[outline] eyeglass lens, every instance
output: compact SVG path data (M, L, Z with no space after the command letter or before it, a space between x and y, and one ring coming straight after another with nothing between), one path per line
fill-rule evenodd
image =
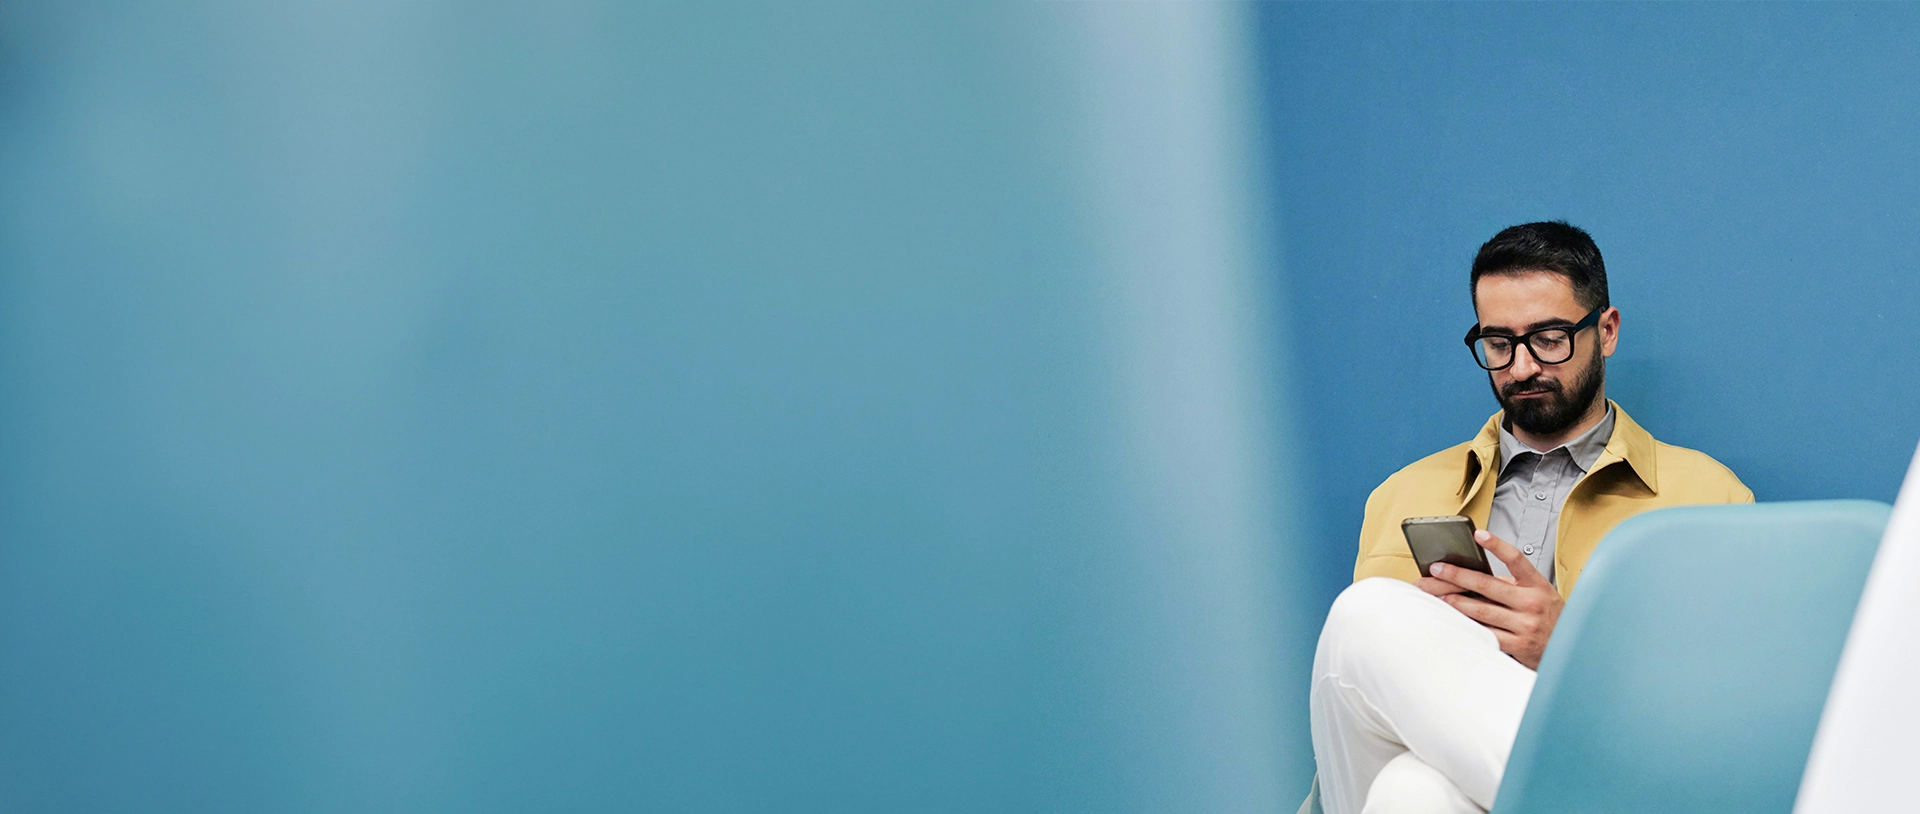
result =
M1530 334L1526 339L1531 354L1539 364L1561 364L1571 358L1572 352L1571 332L1563 329L1546 329ZM1510 364L1513 360L1515 337L1493 335L1480 337L1474 344L1475 353L1483 367L1489 369L1500 369Z

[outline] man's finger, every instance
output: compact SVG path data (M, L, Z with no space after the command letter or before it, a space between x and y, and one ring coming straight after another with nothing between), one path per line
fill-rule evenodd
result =
M1463 591L1471 591L1503 604L1512 604L1519 598L1519 590L1516 585L1498 577L1453 565L1434 564L1435 578L1458 585Z
M1494 603L1461 596L1454 596L1444 600L1463 614L1487 627L1507 632L1517 631L1524 620L1522 615L1506 607Z
M1489 627L1489 631L1495 635L1502 652L1511 654L1524 644L1522 637L1502 629Z
M1448 581L1431 577L1423 577L1415 582L1416 587L1429 594L1438 597L1443 597L1464 592L1468 589Z
M1483 529L1474 533L1475 542L1491 553L1506 565L1518 585L1531 587L1550 586L1551 582L1541 574L1518 548Z

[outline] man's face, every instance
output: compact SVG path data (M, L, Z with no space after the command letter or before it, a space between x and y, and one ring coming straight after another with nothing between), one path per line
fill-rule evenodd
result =
M1511 366L1488 373L1494 394L1514 426L1531 434L1551 436L1575 425L1588 415L1603 391L1604 359L1613 354L1618 339L1619 311L1608 308L1597 325L1575 334L1573 356L1560 364L1542 365L1525 346L1515 348ZM1576 300L1570 280L1556 273L1539 271L1486 275L1479 280L1475 294L1476 308L1482 333L1516 336L1542 328L1576 323L1590 311Z

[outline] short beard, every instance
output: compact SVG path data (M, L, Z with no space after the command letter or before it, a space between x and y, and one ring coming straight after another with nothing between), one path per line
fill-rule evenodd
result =
M1551 436L1571 427L1586 415L1600 393L1604 379L1604 360L1596 346L1587 369L1574 383L1572 395L1568 396L1561 383L1538 375L1523 381L1509 382L1504 388L1494 385L1494 395L1505 411L1507 419L1515 426L1533 435ZM1513 399L1515 392L1547 391L1547 396L1522 400Z

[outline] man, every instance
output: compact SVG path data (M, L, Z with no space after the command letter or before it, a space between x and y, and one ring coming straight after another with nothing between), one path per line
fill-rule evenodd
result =
M1581 569L1602 537L1621 520L1647 510L1689 504L1752 502L1752 494L1731 471L1703 453L1658 442L1605 396L1605 363L1620 342L1621 313L1610 304L1601 254L1587 233L1562 221L1508 227L1482 246L1471 267L1470 288L1478 322L1466 338L1501 407L1473 440L1419 460L1387 479L1367 501L1353 585L1335 601L1317 649L1310 706L1321 803L1329 814L1392 812L1481 812L1491 807L1545 647ZM1419 574L1399 526L1408 517L1457 514L1472 517L1496 576L1438 564L1432 574Z

